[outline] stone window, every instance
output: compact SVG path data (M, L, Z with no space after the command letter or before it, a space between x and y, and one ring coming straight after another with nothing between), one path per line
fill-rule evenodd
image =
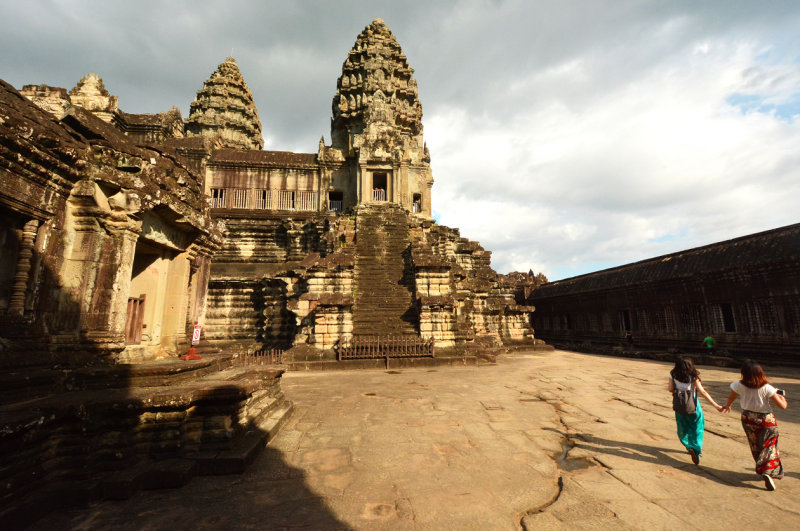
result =
M637 329L643 331L650 331L651 329L649 319L649 315L645 309L640 309L636 311Z
M253 192L253 208L262 210L271 209L271 195L269 190L263 189L254 189Z
M736 328L734 318L733 310L730 303L713 304L710 308L710 314L712 330L714 333L731 332L735 332Z
M757 334L773 334L777 333L777 313L775 308L771 301L754 301L745 304L745 310L747 318L750 324L750 331Z
M786 329L793 335L800 336L800 301L796 300L789 300L786 307Z
M211 188L211 197L212 201L211 208L225 208L226 201L225 200L226 194L226 190L222 188Z
M422 203L421 194L413 194L412 205L412 212L417 213L418 213L422 211Z
M295 210L295 195L294 191L281 190L278 197L279 201L278 208L280 210Z
M702 332L700 313L699 307L686 305L681 307L680 312L680 329L686 332L698 333Z
M330 211L341 212L343 209L343 192L339 191L330 191L328 194L328 206Z

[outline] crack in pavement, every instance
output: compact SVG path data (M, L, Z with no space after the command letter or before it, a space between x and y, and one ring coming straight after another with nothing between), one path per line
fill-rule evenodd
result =
M516 389L510 386L505 387L516 390L523 394L533 396L539 401L548 404L553 410L561 429L558 433L562 436L562 453L552 456L557 468L561 471L557 478L557 490L552 498L546 502L534 508L527 510L520 516L518 526L521 530L528 531L529 527L525 524L525 518L531 515L543 513L560 500L564 490L564 476L570 474L569 464L569 453L576 445L575 439L580 439L580 435L573 433L572 429L562 416L563 404L560 400L554 398L550 399L543 396L539 393L533 393ZM581 460L595 466L601 463L593 458L581 458ZM612 511L613 518L618 516ZM607 471L607 466L600 464ZM586 414L593 419L593 415ZM577 408L581 413L586 413Z

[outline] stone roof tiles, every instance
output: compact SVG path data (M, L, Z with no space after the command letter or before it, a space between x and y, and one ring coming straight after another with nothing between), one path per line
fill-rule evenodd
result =
M800 223L787 226L708 245L657 257L609 269L545 284L533 291L531 295L532 300L569 294L615 288L622 288L640 284L694 276L745 266L768 265L777 261L800 261Z
M317 154L298 153L283 151L264 151L229 149L220 149L215 151L209 163L223 163L269 165L292 167L316 167L317 163Z

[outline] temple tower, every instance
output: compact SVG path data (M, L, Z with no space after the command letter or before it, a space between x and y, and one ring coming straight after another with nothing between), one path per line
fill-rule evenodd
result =
M357 204L387 201L400 204L410 211L431 218L430 191L433 183L429 154L423 140L422 110L413 73L399 44L383 20L377 18L361 32L343 64L342 73L337 82L337 90L332 103L331 147L350 162L348 175L334 176L333 184L352 190Z
M236 62L232 57L228 57L219 66L198 92L190 107L190 114L186 121L185 128L187 136L219 137L224 147L237 149L262 150L264 143L261 131L262 127L252 95L244 80Z

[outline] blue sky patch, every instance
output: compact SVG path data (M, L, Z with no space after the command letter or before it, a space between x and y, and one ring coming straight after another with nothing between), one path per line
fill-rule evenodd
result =
M738 108L744 114L754 112L772 115L779 119L789 122L793 122L795 118L800 114L800 93L796 94L787 102L780 104L766 103L764 96L756 94L744 94L736 93L726 98L726 102L730 105Z

